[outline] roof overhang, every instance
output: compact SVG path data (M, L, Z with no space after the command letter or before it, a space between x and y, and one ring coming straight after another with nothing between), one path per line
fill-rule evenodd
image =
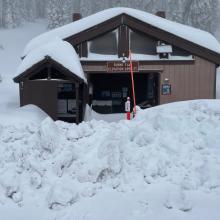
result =
M56 61L50 57L48 56L47 55L44 59L35 64L31 67L25 71L14 78L13 79L13 80L15 83L19 83L23 81L25 81L30 77L32 76L46 67L53 67L58 70L62 72L69 80L76 81L80 83L83 83L84 81L83 79L79 77L61 64Z
M78 45L84 42L92 39L100 35L104 34L117 28L122 25L126 25L132 29L143 33L151 36L172 45L180 48L184 50L188 51L194 55L201 57L214 63L218 65L220 64L220 54L211 50L194 43L178 36L149 24L129 15L122 13L122 14L114 17L99 24L64 39L70 43L74 46Z

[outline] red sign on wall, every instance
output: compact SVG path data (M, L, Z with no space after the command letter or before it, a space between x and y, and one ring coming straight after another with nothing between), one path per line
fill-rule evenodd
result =
M107 72L130 72L130 63L128 62L122 63L124 62L116 61L117 62L110 61L112 62L107 62ZM139 62L135 61L132 62L133 66L133 72L139 72Z

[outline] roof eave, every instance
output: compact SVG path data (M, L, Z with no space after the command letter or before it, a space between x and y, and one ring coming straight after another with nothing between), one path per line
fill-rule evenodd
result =
M19 83L25 80L28 75L40 66L50 65L59 66L59 68L63 69L65 75L76 80L80 83L81 83L85 82L86 84L85 80L79 77L79 76L72 72L61 64L56 61L49 56L44 56L46 57L42 60L33 65L22 73L17 76L13 78L13 80L15 83Z
M119 26L124 24L128 26L133 29L135 29L144 33L160 39L180 48L186 50L190 52L194 55L204 58L216 64L220 65L220 55L216 52L197 44L180 37L150 24L142 21L124 12L112 18L94 26L68 37L64 39L70 43L75 46L81 43L92 39L99 35L112 30Z

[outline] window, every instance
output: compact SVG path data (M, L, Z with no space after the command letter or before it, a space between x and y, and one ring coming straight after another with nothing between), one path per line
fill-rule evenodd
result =
M141 54L156 55L156 48L158 40L152 37L146 35L139 32L130 31L130 47L132 52L137 54Z
M111 55L115 55L118 53L117 48L118 50L117 43L117 31L112 31L114 32L110 32L92 40L92 41L89 42L89 49L90 53L103 54Z

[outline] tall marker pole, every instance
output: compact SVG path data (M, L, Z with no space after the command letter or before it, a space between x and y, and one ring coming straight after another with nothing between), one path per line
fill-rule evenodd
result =
M135 90L134 79L133 66L131 54L131 50L129 50L129 55L130 65L130 69L132 84L132 93L133 97L134 111L134 115L136 115L136 101Z

